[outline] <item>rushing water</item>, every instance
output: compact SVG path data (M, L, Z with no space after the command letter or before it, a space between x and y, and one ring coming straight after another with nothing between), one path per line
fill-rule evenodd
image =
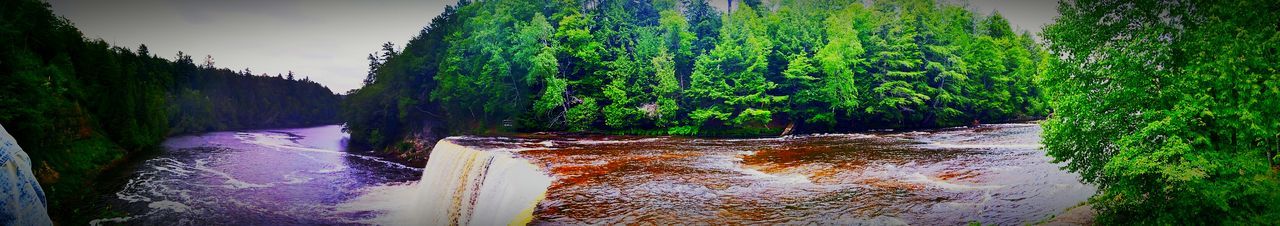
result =
M335 126L301 129L210 134L170 139L165 154L144 163L111 202L130 215L101 221L158 224L214 222L221 224L425 224L468 223L480 225L528 222L533 224L666 223L722 224L833 223L957 225L972 222L1017 226L1043 220L1087 199L1096 189L1078 181L1079 176L1063 171L1039 150L1039 126L1032 124L1007 124L918 132L811 135L756 139L701 139L664 137L580 136L557 134L536 134L508 137L458 137L445 140L434 150L425 171L366 156L344 152L341 144L345 137Z
M164 151L159 156L141 163L131 175L122 190L105 199L112 209L124 212L127 216L97 220L92 223L122 223L140 225L253 225L334 224L355 223L371 217L369 212L339 209L339 205L362 193L362 189L370 186L404 182L418 179L421 169L409 167L377 157L346 152L345 143L349 136L340 130L340 126L333 125L323 127L235 132L220 132L172 138L163 143Z

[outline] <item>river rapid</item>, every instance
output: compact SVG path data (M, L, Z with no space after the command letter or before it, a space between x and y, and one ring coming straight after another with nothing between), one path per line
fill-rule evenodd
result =
M94 220L91 224L166 225L286 225L355 224L373 216L370 212L341 210L339 205L361 194L366 187L416 181L422 169L407 166L365 153L349 153L345 146L350 136L342 131L339 125L308 128L260 130L237 132L219 132L170 138L162 144L163 152L154 158L138 163L121 190L104 198L111 209L124 212L127 216Z
M1086 200L1096 188L1079 182L1079 176L1064 171L1040 150L1040 126L1033 124L1002 124L928 131L806 135L753 139L716 139L548 134L530 134L502 137L457 137L446 139L436 148L425 170L344 149L347 136L338 126L203 134L168 139L160 156L140 163L120 192L104 198L113 209L124 212L126 216L100 219L93 223L158 224L274 224L485 224L511 222L543 225L636 223L751 224L787 224L958 225L974 222L1001 225L1020 225L1040 222Z

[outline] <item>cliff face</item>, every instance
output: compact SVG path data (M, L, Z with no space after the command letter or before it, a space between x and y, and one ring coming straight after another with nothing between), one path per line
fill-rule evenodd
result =
M426 120L421 123L419 129L404 136L398 144L385 148L384 151L405 162L416 167L422 167L426 165L432 152L435 147L449 132L445 129L444 124L435 120Z
M46 208L47 203L45 194L36 179L32 171L30 158L16 142L14 138L0 125L0 225L52 225L51 221Z

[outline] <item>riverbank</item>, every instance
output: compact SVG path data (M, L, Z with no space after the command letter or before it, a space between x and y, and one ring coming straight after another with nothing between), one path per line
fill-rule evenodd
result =
M1068 209L1062 213L1046 220L1034 225L1053 226L1086 225L1094 225L1094 219L1097 213L1092 207L1092 205L1085 203L1081 203L1081 204Z
M93 217L110 212L93 206L93 199L107 192L98 180L106 173L148 154L154 152L154 148L144 148L134 151L125 150L101 135L91 135L86 138L69 142L54 150L42 150L32 153L33 157L33 172L47 195L49 215L56 224L83 224Z
M61 183L77 184L82 185L79 190L73 190L69 192L49 195L50 201L50 215L56 224L67 225L84 225L94 219L121 216L123 213L100 202L101 197L113 193L125 185L127 180L123 180L137 165L162 153L163 149L158 145L135 152L131 152L102 166L95 172L90 172L85 175L92 178L88 181L75 183L65 181ZM55 208L54 201L60 203Z

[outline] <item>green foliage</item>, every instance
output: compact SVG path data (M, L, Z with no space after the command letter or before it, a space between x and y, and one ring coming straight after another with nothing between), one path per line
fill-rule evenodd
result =
M171 112L170 118L171 126L175 131L206 131L215 130L222 127L214 121L209 119L215 117L213 102L206 96L195 90L185 90L175 95L173 100L174 104L170 105L169 113Z
M135 50L111 46L103 40L87 40L69 21L55 16L46 3L30 0L0 2L0 107L0 121L30 156L36 174L48 195L50 213L60 224L83 224L95 216L84 213L95 210L82 202L98 199L98 195L108 191L99 191L91 184L104 168L126 156L144 153L159 144L167 135L215 130L308 125L335 122L336 111L329 106L340 98L326 88L310 81L260 76L194 65L190 57L181 53L172 61L154 56L144 44Z
M558 108L564 110L566 105L565 96L568 86L566 79L559 77L559 63L556 57L556 50L557 40L553 37L555 30L539 12L534 18L530 24L524 26L519 34L521 50L516 53L519 59L528 59L528 75L524 76L528 85L537 85L534 81L543 80L544 89L540 98L534 102L535 115L545 116L552 115L552 111Z
M680 107L677 101L680 99L680 85L677 79L677 69L671 55L664 52L652 59L652 65L655 69L656 83L652 88L653 93L656 97L656 105L652 112L647 114L652 118L656 119L656 126L663 127L675 125L680 122L678 118Z
M350 133L354 144L375 147L386 147L397 142L410 134L434 134L443 133L443 123L432 123L443 120L447 115L442 103L438 102L433 91L437 89L438 83L435 77L443 68L439 66L444 62L451 45L447 39L461 27L461 13L458 8L466 5L449 6L401 50L396 55L384 50L382 54L373 54L387 57L374 59L381 67L371 68L370 74L374 76L373 83L347 93L342 103L340 118L346 122L344 129ZM459 113L462 109L454 111L456 117L462 117ZM462 124L454 128L464 128Z
M562 108L566 103L564 96L567 86L567 82L563 79L551 77L546 77L546 87L541 97L535 103L535 110L538 115L547 115L557 108Z
M330 123L336 123L339 111L331 105L340 101L340 97L327 88L307 78L291 80L295 75L291 72L287 75L266 76L266 74L254 75L248 73L209 67L198 67L191 62L190 57L179 53L176 60L163 69L165 74L171 73L173 81L166 89L168 93L163 100L155 100L169 103L167 114L169 126L166 132L170 134L181 134L236 129L282 127L297 127ZM152 116L161 119L167 118L162 116ZM166 112L162 110L153 112Z
M590 29L589 18L582 14L575 11L569 15L562 18L555 35L562 45L559 47L561 52L566 55L564 64L570 66L571 74L584 76L591 73L596 70L601 60L601 53L603 50L603 45L596 40Z
M1080 173L1085 180L1099 184L1099 194L1091 200L1101 224L1273 224L1280 221L1280 183L1277 179L1276 149L1280 144L1280 106L1280 76L1275 51L1280 45L1280 33L1275 28L1277 4L1259 1L1218 2L1130 1L1090 0L1059 4L1062 17L1043 32L1055 57L1048 57L1048 71L1042 82L1050 95L1053 114L1044 124L1044 144L1050 155L1067 164L1066 169Z
M526 59L513 58L514 52L531 51L532 46L519 46L514 39L519 38L516 25L518 13L524 10L515 1L485 1L463 6L463 11L478 10L473 14L469 14L455 33L444 38L450 44L439 67L439 74L433 76L438 85L431 91L431 100L438 102L448 115L450 121L458 121L463 125L454 125L462 130L476 130L502 125L498 122L514 119L528 105L527 86L524 82L528 64L518 61Z
M696 56L694 52L695 43L698 39L696 34L691 31L691 26L685 17L681 16L677 11L672 10L662 11L660 20L661 30L666 53L672 55L675 73L677 81L681 78L686 78L691 73L692 67L692 63ZM655 64L654 67L662 67Z
M610 82L604 87L603 94L611 102L603 108L606 125L613 128L619 129L637 126L643 120L651 120L650 116L656 116L656 109L644 107L655 105L656 97L653 89L657 82L654 69L651 65L650 60L656 57L658 53L665 53L663 39L657 34L655 29L643 29L634 31L637 37L631 47L631 51L625 51L616 59L608 63L611 70L607 72Z
M599 108L597 103L594 98L587 97L582 99L580 103L569 109L566 114L567 119L570 131L587 131L596 123L599 117Z
M792 97L791 108L793 117L804 122L829 127L837 123L837 116L850 117L859 105L856 74L865 73L864 50L852 22L855 14L861 9L861 5L852 5L846 9L833 12L824 22L827 41L811 59L801 54L789 60L789 64L783 75L792 86L796 90Z
M747 6L743 6L725 18L720 33L721 39L714 49L698 59L686 95L691 98L693 106L700 107L691 114L694 125L712 126L725 125L732 127L762 126L770 121L767 116L771 116L776 104L787 98L766 93L778 85L764 77L768 66L767 54L772 50L773 44L768 38L764 21L752 10ZM707 121L715 118L719 121Z
M705 0L683 0L685 7L685 16L690 26L690 31L695 34L695 39L693 43L692 49L695 54L703 54L713 48L719 36L719 32L722 22L720 12L718 11Z
M508 129L500 126L516 120L514 131L583 131L652 133L659 130L674 135L758 135L777 132L793 123L802 132L953 126L979 121L998 121L1041 117L1049 112L1037 83L1046 54L1027 34L1017 35L1000 15L978 16L961 6L922 0L876 1L869 5L852 0L788 1L738 5L739 10L723 15L704 0L628 1L624 0L576 1L497 0L472 2L449 8L397 55L376 64L373 82L348 96L344 116L355 140L365 140L372 131L381 131L381 137L370 141L377 148L422 131L446 130L451 134L487 133ZM386 117L384 112L405 112L407 117ZM431 125L434 129L403 125Z

